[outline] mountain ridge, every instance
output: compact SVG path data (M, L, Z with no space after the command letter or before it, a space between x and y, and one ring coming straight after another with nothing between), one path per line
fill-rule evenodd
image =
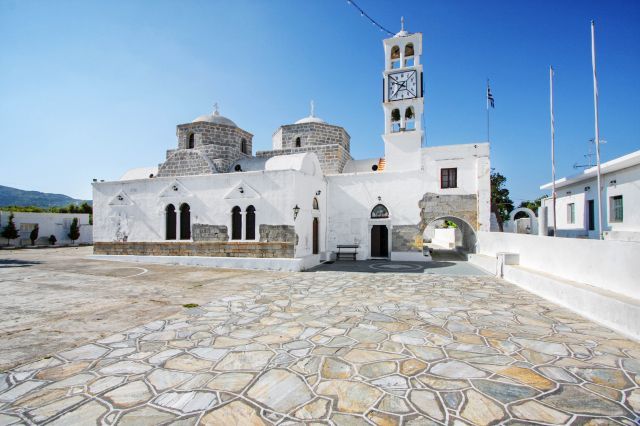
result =
M85 202L92 204L92 200L86 200L76 199L63 194L48 193L37 191L23 190L16 188L0 185L0 206L32 206L44 208L55 207L62 207L71 204L75 204L79 205Z

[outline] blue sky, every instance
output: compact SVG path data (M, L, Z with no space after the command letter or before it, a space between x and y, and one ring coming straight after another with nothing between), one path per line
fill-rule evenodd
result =
M176 147L175 126L212 110L213 102L219 102L221 113L254 134L254 150L269 149L276 128L307 115L309 99L315 99L317 115L333 124L344 126L352 137L352 155L357 158L383 156L383 115L381 104L382 40L384 36L344 0L196 1L54 1L0 0L0 137L2 165L0 184L85 198L91 198L90 179L116 179L129 168L153 165L163 161L166 150ZM359 0L361 7L391 30L398 31L400 16L404 14L407 30L424 33L425 119L428 145L478 142L486 139L485 82L489 77L497 106L492 112L492 167L506 175L514 201L540 196L539 185L550 180L548 81L548 64L555 65L557 168L559 176L574 173L573 163L582 163L594 133L589 20L596 19L600 97L601 137L609 142L601 149L604 161L640 148L640 1L466 1L444 2Z

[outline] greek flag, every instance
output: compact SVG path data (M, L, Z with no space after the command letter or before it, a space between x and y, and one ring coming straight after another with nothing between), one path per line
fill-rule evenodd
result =
M495 108L493 95L492 94L488 83L487 86L487 108L492 107L490 108Z

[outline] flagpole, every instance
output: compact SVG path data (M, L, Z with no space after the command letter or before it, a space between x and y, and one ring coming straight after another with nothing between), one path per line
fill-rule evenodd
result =
M551 65L549 68L550 90L550 112L551 134L551 152L552 174L552 197L553 219L553 236L555 237L557 233L556 222L556 190L555 163L555 134L554 113L553 90L553 79L554 73L553 68Z
M591 40L592 62L593 77L594 99L595 131L596 160L597 164L597 183L598 205L598 225L599 223L598 239L602 239L603 233L602 206L601 172L600 161L600 149L599 126L598 97L598 91L596 69L595 33L595 22L591 19Z
M487 81L486 104L487 124L487 142L490 142L490 120L489 115L490 117L489 108L489 80L487 77Z

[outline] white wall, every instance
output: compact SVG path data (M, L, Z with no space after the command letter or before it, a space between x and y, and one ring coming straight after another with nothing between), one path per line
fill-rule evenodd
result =
M520 266L568 280L590 285L640 300L640 250L640 245L636 242L566 238L507 233L478 232L478 253L495 258L497 252L507 252L518 253Z
M259 224L278 225L294 225L302 243L296 248L296 257L304 256L311 253L311 222L308 218L316 191L326 192L326 185L320 175L311 176L295 170L281 170L218 174L199 176L172 177L110 182L93 183L94 215L94 241L107 242L121 240L125 234L128 241L144 242L165 241L165 207L171 203L178 209L182 203L189 203L192 223L226 225L230 236L231 230L231 209L238 205L244 213L249 204L256 208L256 241L259 240ZM297 204L301 209L296 222L293 217L293 209ZM323 195L319 197L322 218L325 207ZM178 187L178 192L171 189L174 184ZM118 195L124 197L121 201L117 199ZM241 185L243 193L238 192Z
M602 175L602 199L603 221L605 237L609 236L613 239L640 240L640 166L635 166ZM556 202L558 235L575 236L587 236L591 238L598 238L597 191L597 181L595 177L569 185L557 188L557 198ZM623 222L610 222L610 196L623 195ZM595 200L595 231L588 231L588 200ZM567 205L573 202L576 206L576 224L567 223ZM553 227L553 211L551 198L543 199L543 206L549 207L548 226Z
M44 213L14 212L14 222L19 232L22 224L39 224L39 239L41 244L44 244L44 238L48 239L50 235L54 235L57 240L57 245L73 243L68 236L70 224L74 218L78 218L78 223L80 227L80 238L74 242L78 244L92 243L93 240L92 227L89 223L90 215L78 213ZM20 232L19 238L11 241L11 245L30 245L31 243L29 239L30 231ZM6 226L9 220L10 212L6 211L0 211L0 228ZM0 237L0 244L4 245L8 242Z
M475 145L455 145L422 149L422 169L417 171L395 172L387 171L381 172L353 173L327 176L329 198L327 208L330 213L327 240L327 250L336 251L337 244L360 244L358 259L369 259L371 254L370 239L370 226L378 223L387 225L389 232L389 240L391 244L392 228L396 225L417 225L421 222L419 202L426 192L447 195L478 194L479 221L483 230L489 228L489 144L477 144ZM454 167L458 169L457 188L440 189L440 169ZM371 210L378 203L385 205L391 214L389 220L375 221L370 219Z

